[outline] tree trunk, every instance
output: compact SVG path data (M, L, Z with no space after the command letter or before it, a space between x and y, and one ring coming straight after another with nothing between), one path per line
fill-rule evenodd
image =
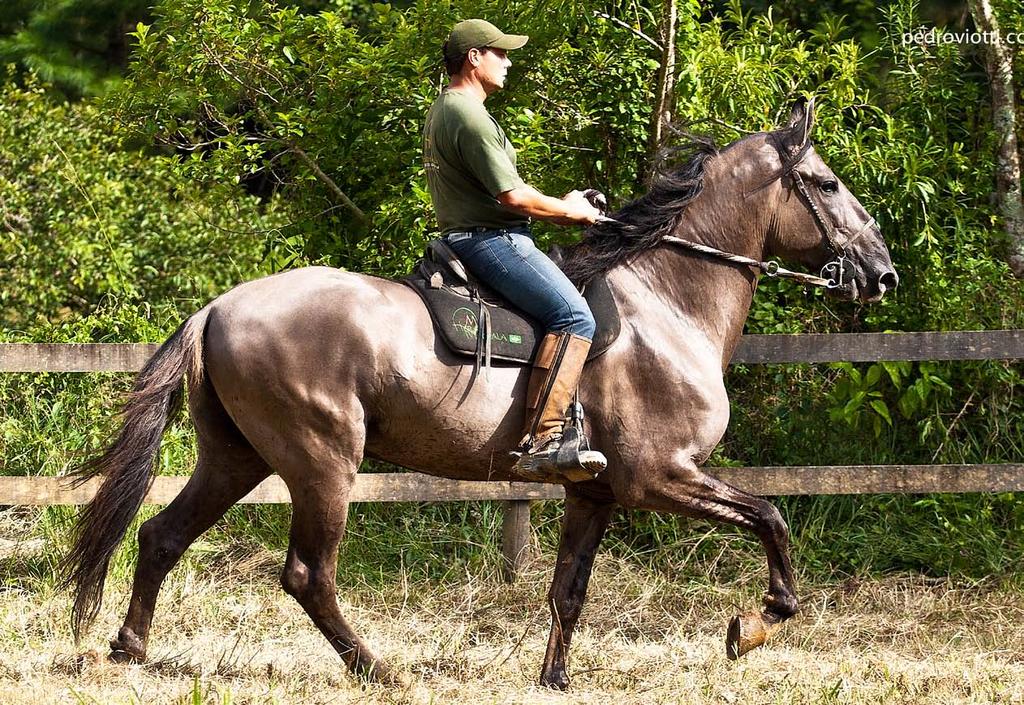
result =
M666 124L670 123L674 104L676 49L675 39L678 11L677 0L664 0L664 9L661 31L662 55L656 83L655 104L651 119L646 159L640 176L643 183L649 184L654 175L657 156L661 147Z
M990 0L969 0L968 4L978 30L987 34L989 40L984 45L992 95L993 125L999 137L996 173L996 188L999 211L1004 221L1009 248L1008 263L1014 275L1019 278L1024 278L1024 204L1022 200L1021 167L1016 134L1016 106L1014 94L1012 56L1002 41L998 22Z

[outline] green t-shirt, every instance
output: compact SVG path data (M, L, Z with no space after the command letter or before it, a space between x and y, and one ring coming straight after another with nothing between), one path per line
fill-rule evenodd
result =
M443 233L477 227L504 228L523 225L529 222L528 218L502 206L496 198L499 194L525 185L516 170L516 153L503 131L480 102L459 92L445 89L438 97L427 114L423 138L423 156L427 182L439 224Z

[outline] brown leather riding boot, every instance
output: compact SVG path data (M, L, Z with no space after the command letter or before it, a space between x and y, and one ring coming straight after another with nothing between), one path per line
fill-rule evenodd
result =
M565 432L566 412L573 400L591 343L588 339L567 332L547 333L537 349L528 386L526 423L521 444L523 449L513 469L517 474L532 480L558 481L562 480L579 481L593 479L608 463L600 452L580 448L579 437L573 428L570 440Z

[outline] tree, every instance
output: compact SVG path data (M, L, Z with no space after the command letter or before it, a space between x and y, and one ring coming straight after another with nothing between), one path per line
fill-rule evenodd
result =
M660 37L662 44L662 53L656 81L655 101L651 117L647 151L648 162L642 174L644 182L649 182L655 172L653 167L662 144L665 127L671 123L674 106L676 69L676 29L678 14L678 0L664 0Z
M1022 197L1021 168L1017 136L1017 104L1015 96L1012 55L1003 41L1001 28L994 9L990 0L969 0L968 4L978 29L990 38L984 45L988 75L990 80L993 120L993 126L998 137L997 162L995 175L998 206L1003 220L1009 248L1008 261L1011 271L1019 278L1024 278L1024 201Z

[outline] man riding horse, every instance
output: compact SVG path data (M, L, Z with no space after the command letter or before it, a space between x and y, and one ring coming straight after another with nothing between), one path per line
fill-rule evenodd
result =
M607 465L603 454L592 450L559 453L566 413L575 392L597 327L586 300L557 266L533 244L530 228L531 217L564 225L592 225L602 216L580 191L572 191L561 199L549 197L523 182L517 171L515 150L483 103L488 96L503 86L511 62L506 52L525 46L528 36L506 34L485 20L473 19L456 23L442 50L450 82L427 113L422 150L428 186L444 239L474 275L543 325L547 332L536 349L528 391L524 434L514 471L531 480L580 470L596 475Z
M196 468L181 494L139 529L138 560L127 614L111 646L111 660L144 661L160 586L188 547L228 510L274 472L286 483L292 500L292 519L281 581L355 674L394 683L399 673L377 656L343 615L337 600L338 549L364 457L458 480L510 480L541 465L560 466L552 450L588 344L585 308L526 234L530 215L563 223L593 222L599 215L575 193L559 201L531 190L516 176L513 150L483 107L484 97L502 84L509 63L503 52L526 41L474 22L456 27L448 46L454 70L452 84L431 110L424 153L440 222L455 248L515 304L538 315L551 333L541 345L534 374L514 365L495 367L487 384L474 384L473 364L447 348L418 293L402 282L324 267L300 268L240 284L189 316L144 366L124 404L122 423L107 448L77 469L78 480L104 478L76 525L74 544L63 563L66 583L74 586L73 627L80 636L99 612L108 566L141 505L159 465L161 438L186 396L197 437ZM704 465L727 428L730 405L723 375L741 336L761 273L826 287L838 300L876 302L899 283L878 224L813 148L814 101L799 99L784 126L738 139L721 150L708 145L588 233L563 264L573 281L605 284L621 314L621 330L601 356L593 358L578 393L588 409L585 430L605 452L583 459L605 469L590 482L565 482L565 517L548 600L552 620L539 683L561 689L569 686L568 655L599 545L617 507L665 512L740 526L761 540L769 567L762 607L733 617L726 628L725 653L734 659L764 644L799 608L786 522L771 502L725 483ZM528 433L534 442L516 465L506 452L520 440L521 399L532 396ZM822 276L784 271L774 257L802 264ZM572 448L575 424L565 427L560 449Z

